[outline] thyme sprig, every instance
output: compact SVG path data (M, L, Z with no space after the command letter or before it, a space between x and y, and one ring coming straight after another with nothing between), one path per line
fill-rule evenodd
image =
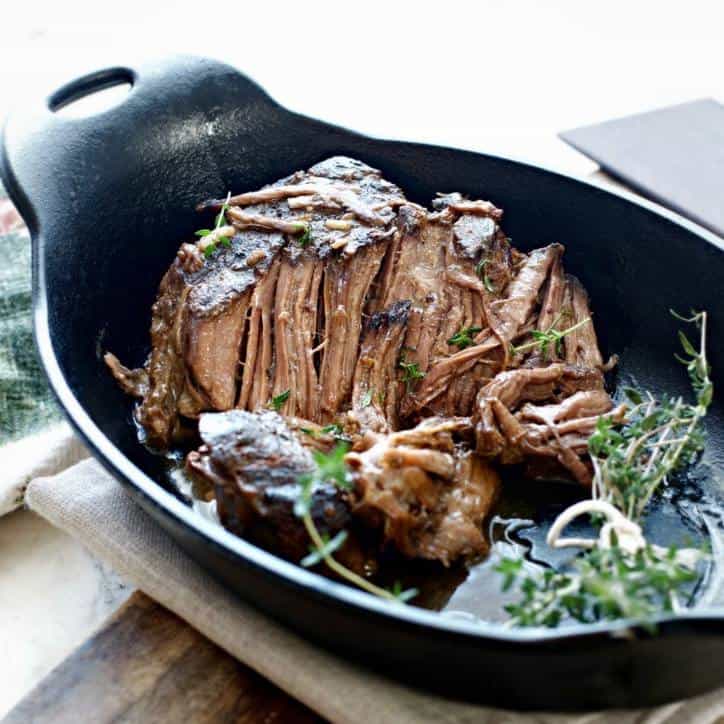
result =
M225 200L219 212L216 216L214 229L201 229L196 231L195 235L201 238L208 236L217 231L226 223L226 214L230 205L231 192L229 191ZM231 239L228 237L221 237L220 239L206 245L203 250L205 258L210 258L216 250L219 244L226 247L231 246Z
M511 616L510 625L557 627L567 616L584 624L624 618L642 621L652 629L651 618L662 612L679 612L682 607L681 597L683 588L697 579L697 572L679 561L675 547L662 551L649 545L632 554L615 545L609 548L595 548L573 561L571 572L559 572L549 568L539 575L525 575L523 560L506 559L497 566L497 571L504 575L503 589L508 590L517 582L523 597L518 603L506 605L505 609Z
M569 334L591 321L590 317L581 320L567 329L560 331L555 328L563 315L559 315L547 330L532 330L530 333L533 338L533 341L517 346L510 344L510 352L512 356L516 355L529 350L537 348L542 354L544 358L547 358L551 347L555 350L556 355L560 356L562 352L563 339Z
M503 587L506 591L516 582L522 595L520 602L506 606L512 625L556 627L566 617L586 623L624 618L638 620L653 630L651 619L661 612L678 612L687 587L699 578L695 563L703 557L702 551L672 547L666 550L646 543L639 524L653 495L677 471L694 462L704 445L702 422L712 401L713 387L706 355L706 312L693 312L689 318L672 312L677 319L696 325L699 331L699 344L695 347L681 330L678 336L685 355L675 357L686 366L695 398L695 404L687 403L680 397L663 397L657 401L651 394L632 389L624 391L632 406L621 424L601 416L589 441L589 451L594 470L592 500L576 504L561 514L549 533L549 544L589 547L566 571L545 570L542 574L526 574L523 560L504 559L496 568L504 576ZM565 520L584 510L590 514L595 510L609 510L608 522L602 526L599 539L557 539Z
M447 344L456 346L462 350L474 344L474 336L482 330L482 327L471 326L461 328L457 333L447 340Z
M275 396L273 396L269 403L269 408L279 412L283 406L290 396L290 390L288 389Z
M404 603L415 597L418 593L417 589L403 590L399 582L390 590L376 585L345 566L334 558L334 554L347 541L347 532L343 530L330 539L327 535L320 533L312 516L312 499L315 488L320 485L331 484L343 489L350 489L344 458L349 445L339 442L329 454L319 451L313 451L315 467L313 472L303 475L299 481L301 490L294 507L294 514L301 519L312 543L309 554L300 561L301 566L310 567L322 562L343 579L372 594L391 601Z
M706 312L700 312L682 320L696 325L700 333L698 348L694 347L683 332L678 333L685 356L675 355L686 366L695 396L695 404L686 403L682 397L663 397L657 401L651 394L629 389L623 390L632 406L623 424L618 425L605 418L599 419L595 432L589 440L589 450L594 470L592 493L594 498L611 502L631 520L639 521L652 497L660 486L666 484L672 474L692 463L704 447L704 435L701 423L713 398L713 387L706 355Z
M311 224L306 223L299 225L299 231L302 233L298 239L298 244L303 248L309 245L312 239L311 234Z
M360 399L360 408L364 408L368 407L371 403L373 398L374 392L374 388L369 388L365 392Z
M405 384L408 394L416 381L425 377L425 372L420 370L419 363L415 362L407 362L407 361L403 352L398 365L403 371L403 375L401 379Z
M476 265L475 270L477 275L481 279L486 290L491 293L495 293L495 287L486 270L490 260L489 258L484 258Z

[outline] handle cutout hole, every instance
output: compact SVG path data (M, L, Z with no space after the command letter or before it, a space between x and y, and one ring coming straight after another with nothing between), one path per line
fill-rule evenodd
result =
M102 71L77 79L57 90L50 98L48 103L50 110L65 118L82 118L94 115L108 110L120 104L131 90L134 80L134 75L129 69L116 68Z

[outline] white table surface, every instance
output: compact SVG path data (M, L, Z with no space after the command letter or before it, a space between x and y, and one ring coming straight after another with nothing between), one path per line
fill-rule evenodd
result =
M17 3L0 9L0 113L29 101L76 75L102 66L184 52L217 56L246 71L287 107L374 135L439 143L521 158L579 176L591 173L596 167L556 138L560 130L701 97L724 99L723 5L716 2L579 2L393 2L217 4L130 1L119 5L93 2ZM129 590L77 543L24 510L0 520L0 716L103 621L127 597Z

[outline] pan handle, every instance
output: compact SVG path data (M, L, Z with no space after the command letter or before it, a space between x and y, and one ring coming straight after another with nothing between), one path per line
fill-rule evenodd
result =
M278 115L287 113L254 82L230 66L214 60L191 56L181 56L137 68L120 66L95 71L75 79L9 116L0 139L0 175L9 195L35 237L59 223L69 204L85 202L109 205L99 187L116 182L126 187L139 178L139 197L144 195L160 208L171 201L171 192L179 197L179 185L170 183L170 174L192 175L182 185L183 202L192 206L199 198L222 193L233 180L231 162L227 168L221 148L228 148L231 134L242 149L264 143L265 129L278 126ZM107 109L81 117L55 112L90 93L126 82L132 87L119 102ZM149 165L158 172L149 180ZM239 113L250 121L239 125Z
M55 112L76 101L89 95L108 88L127 83L133 86L136 80L136 74L132 69L124 67L113 67L92 72L68 82L55 91L48 97L47 104L50 111Z

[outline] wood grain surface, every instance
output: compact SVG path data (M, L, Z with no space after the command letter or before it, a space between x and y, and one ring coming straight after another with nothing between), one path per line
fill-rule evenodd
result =
M57 667L7 715L2 724L63 724L121 722L155 723L180 722L187 724L219 722L304 724L323 721L311 711L209 641L178 617L138 591L119 610L105 626Z

